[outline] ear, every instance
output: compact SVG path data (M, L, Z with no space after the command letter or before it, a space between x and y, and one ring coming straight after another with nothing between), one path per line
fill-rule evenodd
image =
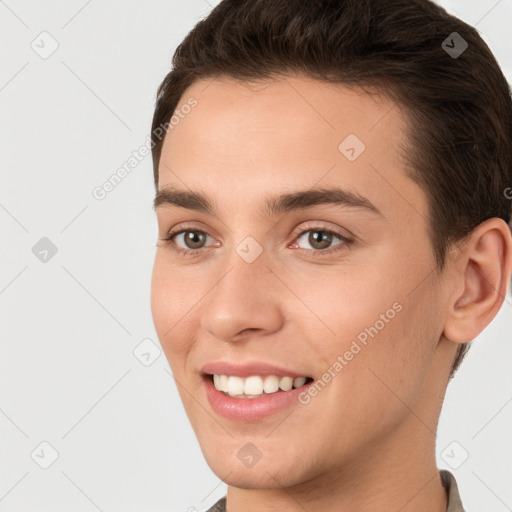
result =
M452 262L454 266L453 281L454 285L449 304L443 333L445 337L454 342L465 343L477 337L497 314L501 307L508 291L512 265L512 237L509 227L501 218L490 218L476 227L459 255L456 262Z

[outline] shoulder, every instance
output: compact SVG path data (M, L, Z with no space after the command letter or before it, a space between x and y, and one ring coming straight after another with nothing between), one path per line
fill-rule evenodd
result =
M466 512L462 504L456 480L453 474L447 470L442 469L440 473L442 483L446 490L448 499L448 503L447 512ZM206 512L226 512L226 497L224 497L219 500L210 508Z
M215 503L212 507L205 511L206 512L226 512L226 497L223 497Z
M456 480L454 476L450 471L443 469L439 471L440 473L442 483L446 490L448 499L448 503L447 512L466 512L463 506L460 496L458 486Z

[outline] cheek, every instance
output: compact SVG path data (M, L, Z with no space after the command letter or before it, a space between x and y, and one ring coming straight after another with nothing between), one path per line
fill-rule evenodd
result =
M187 332L193 332L187 326L194 313L194 306L198 305L201 299L207 291L201 288L201 281L189 278L165 261L165 256L157 254L154 263L151 284L151 310L154 324L161 344L167 356L172 355L178 356L188 350L192 340L186 337Z
M297 280L294 289L308 307L303 319L303 332L310 333L309 339L314 340L318 372L334 372L342 377L336 379L335 387L343 394L348 393L346 399L350 402L352 398L366 396L367 405L380 408L378 400L389 399L390 392L386 385L397 392L402 391L412 398L417 394L428 368L429 360L435 349L435 336L428 324L433 296L424 289L410 294L416 281L413 275L407 277L402 271L402 264L396 259L383 261L379 264L352 267L345 271ZM356 399L353 406L360 407L365 401Z
M312 269L310 275L304 274L293 283L293 290L305 305L303 319L304 327L309 333L314 325L323 332L312 336L320 352L332 355L349 348L351 340L359 338L362 343L370 335L366 332L377 324L377 331L389 331L389 326L401 314L396 310L400 308L400 291L397 287L396 279L384 277L379 267L375 265L352 265L343 269L338 269L328 272ZM380 315L384 315L383 321Z

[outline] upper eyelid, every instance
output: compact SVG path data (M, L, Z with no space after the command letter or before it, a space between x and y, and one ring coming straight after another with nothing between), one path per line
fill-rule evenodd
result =
M322 225L322 221L309 221L309 225L299 227L293 231L294 241L301 237L309 231L318 230L322 230L342 239L344 241L352 241L356 238L351 233L347 236L335 229L324 225ZM185 226L170 230L165 237L168 239L173 238L188 231L194 231L202 233L214 239L214 237L204 229L194 225ZM202 248L197 249L184 249L191 251L203 249Z
M338 233L338 229L322 225L322 221L310 221L309 220L310 224L293 230L295 236L302 234L307 231L315 229L319 230L321 229L325 231L330 232L344 236L342 233ZM212 236L207 230L193 224L188 226L181 226L177 229L173 228L166 233L169 235L176 235L188 231L196 231L204 233L208 235L208 236ZM349 232L348 231L345 227L345 231ZM354 236L351 233L350 236Z
M355 240L356 236L351 233L347 228L342 228L338 226L337 228L332 228L326 225L321 221L307 221L307 225L300 225L300 228L294 229L294 232L296 237L303 234L305 232L316 229L319 230L323 230L339 236L344 239L351 239ZM343 234L343 230L347 232L347 235Z

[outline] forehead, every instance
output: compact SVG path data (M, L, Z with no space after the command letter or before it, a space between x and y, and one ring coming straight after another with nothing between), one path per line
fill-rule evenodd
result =
M254 196L264 196L269 189L286 191L313 187L317 184L342 186L357 191L365 191L375 205L383 204L382 191L396 202L397 196L422 195L415 184L405 176L402 154L406 149L406 119L400 108L382 94L336 84L330 84L296 76L285 78L245 82L229 79L198 80L184 92L177 107L179 122L171 127L164 141L159 170L159 189L169 184L214 193L219 199L233 202L235 193L248 201ZM197 105L191 109L182 109L193 98Z

